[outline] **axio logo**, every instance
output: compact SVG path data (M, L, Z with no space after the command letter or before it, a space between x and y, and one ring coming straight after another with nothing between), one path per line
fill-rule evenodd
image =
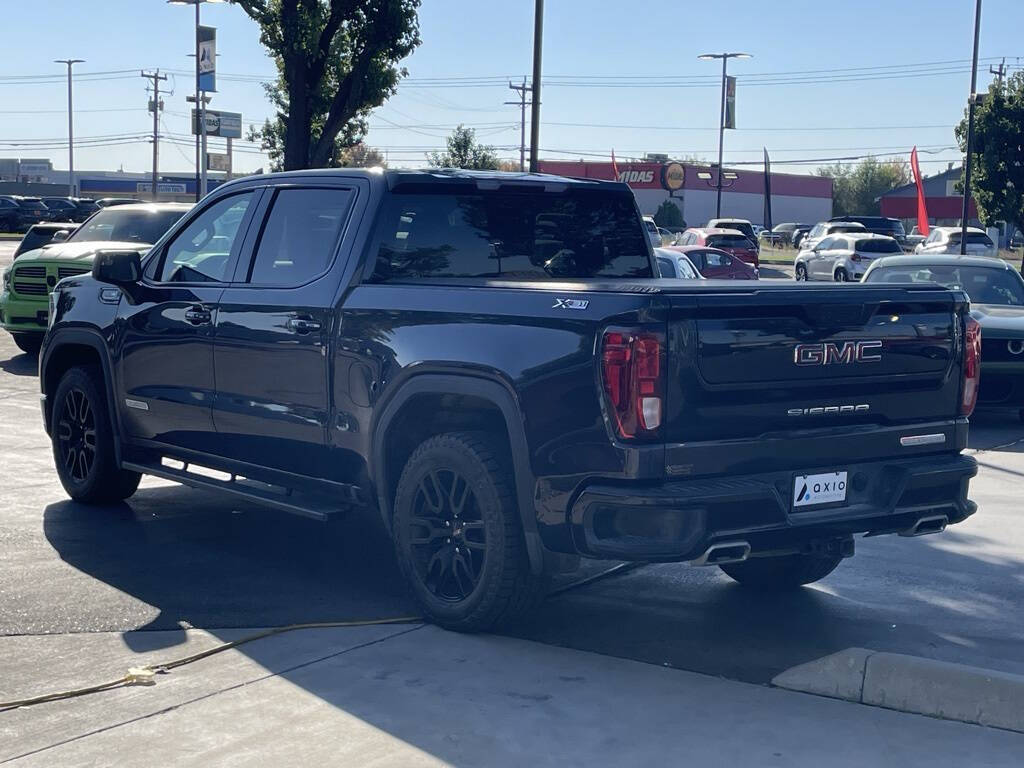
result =
M802 366L820 366L838 364L846 364L879 362L882 356L874 350L880 350L883 345L881 340L870 340L872 341L845 342L841 345L833 343L799 344L794 347L794 364Z
M641 171L635 170L627 170L619 173L618 178L618 182L631 183L652 183L654 179L654 170Z

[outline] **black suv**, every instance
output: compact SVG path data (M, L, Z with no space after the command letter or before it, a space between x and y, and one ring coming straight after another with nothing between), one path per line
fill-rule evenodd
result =
M45 206L40 198L9 195L2 195L0 199L0 230L11 232L23 232L36 223L53 220L54 214Z
M888 236L896 240L903 249L906 245L906 233L902 222L898 219L879 216L865 216L847 215L830 218L829 222L857 222L862 224L868 232Z
M572 568L582 557L717 565L736 581L760 588L791 588L823 578L854 550L854 533L918 535L938 532L976 511L966 492L976 461L962 454L977 387L979 337L964 292L929 285L827 286L660 279L633 194L625 184L526 174L338 169L249 177L224 184L201 202L148 251L100 251L89 274L57 282L39 362L43 412L61 482L71 497L87 503L127 498L145 473L320 519L351 510L373 509L393 538L397 559L426 617L454 629L483 629L515 618L543 596L549 574Z

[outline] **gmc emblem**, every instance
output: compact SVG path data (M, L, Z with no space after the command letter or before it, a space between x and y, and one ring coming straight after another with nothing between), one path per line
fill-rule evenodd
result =
M883 345L881 340L870 340L872 341L845 342L841 345L833 343L799 344L794 347L794 364L802 366L819 366L837 364L868 363L881 361L881 355L872 351L881 349Z

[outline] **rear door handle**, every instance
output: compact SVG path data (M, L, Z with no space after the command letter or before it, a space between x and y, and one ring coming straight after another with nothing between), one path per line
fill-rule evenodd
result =
M209 324L211 321L211 312L201 305L194 305L185 311L185 318L190 324L197 325Z
M312 319L312 317L303 315L289 317L286 323L286 328L295 333L304 335L315 331L319 331L321 327L320 323Z

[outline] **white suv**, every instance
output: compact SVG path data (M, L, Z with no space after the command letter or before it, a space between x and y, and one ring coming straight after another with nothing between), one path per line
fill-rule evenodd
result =
M902 254L902 248L894 238L873 233L854 232L828 236L822 239L813 249L801 251L795 259L795 280L833 280L837 282L859 281L872 262L877 258Z
M939 254L959 255L962 232L961 227L932 227L927 238L915 247L914 253L934 255ZM998 257L998 248L991 238L981 229L974 227L967 227L967 255Z
M800 252L811 251L823 238L836 234L854 232L866 232L864 225L858 222L818 222L800 242Z

